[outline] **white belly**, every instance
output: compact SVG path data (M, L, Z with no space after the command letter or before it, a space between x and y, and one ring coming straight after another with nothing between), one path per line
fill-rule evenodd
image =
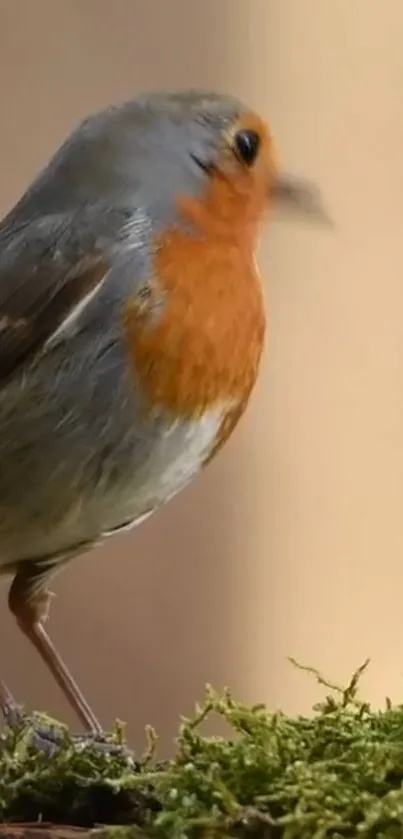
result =
M117 529L130 529L145 520L155 509L168 501L185 487L199 471L214 446L224 417L229 408L221 406L204 414L202 418L191 422L175 421L171 426L167 426L165 431L155 443L150 457L136 472L130 482L120 494L116 495L112 492L110 498L106 499L105 510L102 517L105 523L103 531L105 535Z
M95 491L82 493L56 522L45 513L40 522L22 522L18 532L8 530L0 534L0 575L9 566L22 559L30 559L67 553L76 546L99 542L116 532L135 527L151 515L153 511L167 502L184 488L200 470L215 444L220 427L228 407L220 406L203 415L200 419L190 422L175 422L162 428L149 447L147 457L139 460L137 467L125 471L124 479L111 484L108 488L97 487Z

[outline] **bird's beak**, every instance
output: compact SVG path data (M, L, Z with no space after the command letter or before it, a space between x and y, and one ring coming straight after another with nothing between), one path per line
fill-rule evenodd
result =
M330 225L334 224L327 211L323 202L321 193L315 185L308 181L286 173L276 176L271 188L271 195L274 207L278 208L282 211L291 212L295 215Z

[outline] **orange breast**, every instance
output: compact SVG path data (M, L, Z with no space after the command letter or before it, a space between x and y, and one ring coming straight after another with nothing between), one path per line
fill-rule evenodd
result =
M203 206L204 220L200 218L201 235L196 239L181 227L166 233L158 243L156 255L156 273L160 292L164 297L163 313L157 325L152 325L133 299L127 310L127 329L132 362L151 406L158 406L181 418L198 418L207 409L219 404L232 404L223 423L217 446L226 439L245 408L256 379L264 342L266 318L261 283L254 259L252 229L245 226L245 235L239 236L239 227L229 221L216 228L211 222L216 217ZM202 207L196 202L183 201L183 208L188 217L194 218Z

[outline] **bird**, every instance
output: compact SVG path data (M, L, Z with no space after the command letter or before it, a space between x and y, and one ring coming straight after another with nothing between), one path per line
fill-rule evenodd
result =
M7 603L20 629L35 648L89 735L103 737L103 728L45 629L51 594L48 586L55 573L114 534L139 525L190 483L219 452L243 416L257 380L266 339L266 296L256 257L261 231L271 207L284 206L316 219L326 215L319 191L310 182L282 171L269 123L250 107L231 95L195 89L172 91L149 91L95 112L79 122L0 223L0 574L11 579ZM5 715L14 699L5 680L0 683L0 705Z

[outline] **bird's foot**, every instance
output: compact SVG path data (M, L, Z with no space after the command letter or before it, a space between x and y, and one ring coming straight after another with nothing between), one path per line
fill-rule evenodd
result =
M92 733L88 732L81 734L69 734L70 739L76 749L93 748L99 752L113 756L119 756L127 758L129 760L134 760L134 754L115 731L111 733Z
M5 725L1 738L3 745L13 748L19 743L25 742L34 748L50 757L62 746L66 738L66 733L49 719L40 714L28 715L9 693L6 699L2 694L1 703L1 709Z
M67 727L43 713L36 712L29 715L16 701L4 684L0 684L0 707L4 718L5 726L1 739L3 743L10 742L10 737L15 741L29 743L35 750L43 752L46 756L51 757L61 748L71 747L78 750L91 749L113 756L118 756L133 760L134 756L130 749L124 743L121 727L116 726L115 731L110 734L86 732L79 734L71 734Z

